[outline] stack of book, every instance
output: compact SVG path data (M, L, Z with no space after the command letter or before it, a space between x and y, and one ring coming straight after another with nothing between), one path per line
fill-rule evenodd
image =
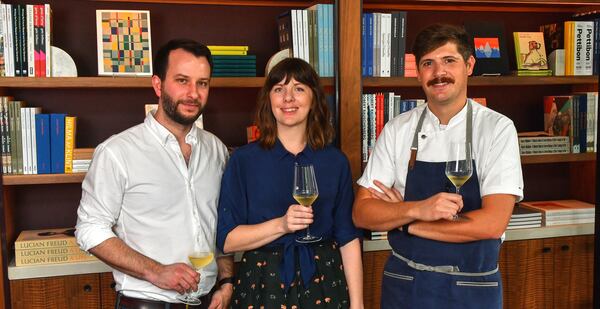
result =
M570 224L594 223L595 219L595 206L596 205L576 200L552 200L548 201L524 202L519 203L521 207L541 212L544 226L550 226Z
M68 263L98 260L97 258L81 250L77 244L74 235L75 229L64 228L60 229L34 230L28 230L21 232L15 243L15 266L25 266Z
M550 136L547 132L537 131L532 132L522 132L518 133L519 146L521 155L531 155L554 154L559 154L570 153L569 136Z
M514 209L512 214L508 225L507 230L516 229L541 227L542 221L542 213L538 211L525 208L517 206Z
M417 77L417 71L416 58L414 54L405 54L405 66L404 77Z
M208 47L211 51L213 61L212 76L215 77L242 77L247 76L252 77L256 76L256 55L248 55L249 46L221 46L209 45Z
M78 148L73 150L73 173L83 173L88 171L93 155L95 148Z

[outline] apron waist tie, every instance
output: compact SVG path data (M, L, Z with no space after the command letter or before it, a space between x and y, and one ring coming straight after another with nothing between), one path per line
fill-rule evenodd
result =
M392 250L393 256L399 259L404 262L410 267L417 270L422 271L426 271L442 273L450 275L465 276L485 276L494 274L498 272L498 266L494 269L490 271L484 272L475 272L477 273L469 272L461 272L458 266L447 265L437 266L432 266L418 263L407 258L403 256Z

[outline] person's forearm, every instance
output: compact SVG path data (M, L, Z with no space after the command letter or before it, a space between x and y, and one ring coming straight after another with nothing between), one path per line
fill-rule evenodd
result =
M499 239L505 230L511 215L515 200L515 196L503 194L496 194L483 197L482 202L482 208L462 214L461 217L468 218L465 220L461 219L456 221L440 220L431 222L417 221L413 222L409 228L409 233L424 238L441 241L458 243L474 241L486 239Z
M134 250L117 237L113 237L106 240L95 247L89 250L89 252L110 266L122 272L142 280L152 281L152 277L160 266L161 264L145 256Z
M234 273L233 268L234 263L233 259L233 255L229 255L227 256L221 256L217 258L216 263L217 261L218 273L218 278L220 279L224 278L233 277Z
M235 228L228 234L224 244L224 252L227 253L251 250L258 248L270 243L286 234L286 233L282 226L281 218L276 218L259 224L251 225L240 225Z
M377 231L388 231L399 227L407 223L411 222L416 219L411 214L411 202L404 202L392 203L373 198L365 198L359 199L357 198L354 203L353 212L353 220L356 226L362 228Z
M355 239L340 248L340 251L344 268L344 272L349 292L351 308L364 308L363 291L363 278L362 257L360 243L359 239Z

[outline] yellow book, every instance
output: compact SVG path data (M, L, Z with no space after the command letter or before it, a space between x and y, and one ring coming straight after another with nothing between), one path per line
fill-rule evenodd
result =
M75 147L76 125L76 117L72 116L66 116L65 119L65 154L64 158L65 162L64 166L65 170L65 173L73 173L73 152Z
M232 46L212 45L208 45L209 50L211 50L211 52L216 51L247 51L249 50L249 46Z
M73 246L77 247L78 245L74 235L75 228L62 228L58 229L32 230L25 230L21 232L15 242L14 246L15 250L48 248L67 247Z
M228 50L218 50L212 51L211 49L211 53L213 56L218 55L247 55L247 51Z
M44 265L47 264L56 264L77 262L94 261L98 259L94 256L82 251L78 253L72 254L51 255L41 256L37 256L33 255L29 256L15 255L15 265L18 266Z
M21 249L15 250L15 257L27 258L36 257L64 256L73 255L79 255L83 254L87 255L89 254L82 250L77 246L70 246L66 247L47 248L31 249Z
M573 40L574 22L570 21L566 21L564 24L564 38L565 60L565 75L570 76L574 75L573 66L573 59L574 53L573 49L574 47Z

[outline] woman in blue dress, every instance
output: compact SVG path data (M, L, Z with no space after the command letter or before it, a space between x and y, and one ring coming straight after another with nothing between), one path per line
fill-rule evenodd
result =
M355 228L351 216L353 197L351 174L347 159L341 151L331 145L334 134L326 99L317 74L309 64L302 60L291 58L278 63L268 75L258 98L256 121L261 135L257 141L237 149L232 155L223 176L218 212L217 244L224 253L244 251L234 282L233 308L363 308L362 268L359 230ZM320 195L311 207L300 206L292 197L294 164L313 164ZM295 238L305 234L309 224L311 234L322 237L322 241L309 244L297 243Z

